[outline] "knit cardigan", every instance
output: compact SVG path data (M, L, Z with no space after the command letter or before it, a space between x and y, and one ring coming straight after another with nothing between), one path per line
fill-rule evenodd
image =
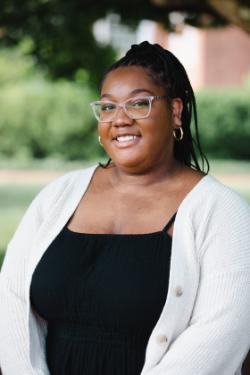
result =
M147 343L145 362L140 375L241 375L241 367L250 346L250 213L249 206L235 193L212 177L205 175L185 197L178 210L174 225L168 294L164 307ZM37 264L48 247L72 215L89 184L96 166L84 170L71 172L49 184L36 197L28 209L8 246L7 252L1 272L0 287L0 362L3 375L50 375L46 362L45 344L47 328L47 323L30 308L30 287L32 275Z

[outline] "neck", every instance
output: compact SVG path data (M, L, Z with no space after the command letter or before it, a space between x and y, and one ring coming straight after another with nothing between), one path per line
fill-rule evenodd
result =
M180 163L174 159L171 162L165 165L157 165L152 168L147 169L142 171L137 169L125 169L112 165L110 176L110 181L115 188L124 187L128 188L131 187L144 187L152 185L165 181L169 178L173 178L176 174L183 167Z

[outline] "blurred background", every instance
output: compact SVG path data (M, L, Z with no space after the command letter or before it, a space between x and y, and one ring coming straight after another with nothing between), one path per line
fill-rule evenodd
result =
M97 139L96 122L90 110L89 102L98 98L98 90L104 70L117 58L124 54L131 44L145 40L160 44L174 53L185 66L197 96L198 111L202 144L211 164L211 174L232 187L250 202L250 1L228 0L175 0L136 0L95 2L84 0L23 0L21 5L19 0L1 0L0 9L0 226L0 265L7 244L27 206L42 186L65 171L84 167L97 161L105 160L106 156Z
M90 111L89 102L98 98L98 90L103 73L108 66L129 49L131 44L147 40L161 45L176 54L186 68L197 97L200 132L203 148L211 163L211 174L237 191L250 203L250 0L127 0L97 2L85 0L1 0L0 9L0 226L0 265L3 259L6 246L26 208L36 194L46 183L69 170L81 168L107 158L97 139L96 122Z

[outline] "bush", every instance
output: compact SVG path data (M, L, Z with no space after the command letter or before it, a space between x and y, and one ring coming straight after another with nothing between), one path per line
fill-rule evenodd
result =
M205 91L198 93L197 98L199 124L201 139L204 151L209 155L213 157L243 159L250 159L250 95L250 91L246 88L241 91L237 90L227 92L225 91Z
M77 83L63 82L49 82L44 79L36 78L32 80L13 82L2 85L0 96L0 153L5 157L24 158L43 158L48 157L68 160L101 158L105 155L103 150L98 143L96 125L96 121L93 116L89 104L97 95L86 84L81 86ZM249 103L250 91L247 85L242 91L236 90L230 92L222 91L204 91L197 94L198 113L201 139L204 151L211 157L242 159L250 159L250 107Z
M39 77L43 76L43 71L36 67L34 59L26 54L29 49L29 44L30 44L28 40L23 40L19 46L10 48L0 48L0 86L7 85L12 83L16 84L17 82L30 80L35 78L33 77Z
M89 103L96 95L87 87L83 88L74 83L64 82L51 83L44 80L37 80L24 83L20 82L14 85L12 84L3 87L0 93L1 112L0 121L0 153L5 156L12 157L32 158L59 157L70 160L79 159L88 159L103 155L103 151L100 147L97 140L96 122L91 112Z

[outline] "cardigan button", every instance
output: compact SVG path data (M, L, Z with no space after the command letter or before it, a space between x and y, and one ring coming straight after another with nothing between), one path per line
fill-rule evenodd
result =
M168 339L167 336L162 334L163 335L159 335L156 337L157 341L159 344L166 343Z
M175 296L178 297L182 296L183 294L183 289L179 286L178 285L175 289Z

